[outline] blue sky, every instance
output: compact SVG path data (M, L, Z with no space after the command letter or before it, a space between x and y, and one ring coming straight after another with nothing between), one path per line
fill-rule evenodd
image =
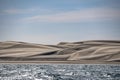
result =
M58 43L62 41L68 41L72 42L74 41L93 40L120 40L120 0L0 0L0 41L21 41L37 43L46 44L54 44Z

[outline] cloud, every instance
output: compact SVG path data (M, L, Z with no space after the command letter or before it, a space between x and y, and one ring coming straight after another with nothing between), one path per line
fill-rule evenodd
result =
M24 21L31 22L77 22L88 21L103 20L113 20L120 19L120 15L118 14L120 14L120 10L111 9L107 8L89 8L91 9L78 10L66 12L57 13L48 15L41 15L33 16L25 18L24 17Z
M16 8L12 9L8 9L3 11L3 13L10 14L24 14L28 13L26 14L35 13L42 12L40 13L44 12L43 13L46 12L46 13L51 11L48 11L50 10L39 8L35 8L23 9L19 9Z
M9 10L4 10L4 13L13 14L18 14L27 13L33 11L32 9L30 10L31 9L24 10L26 9L7 9Z

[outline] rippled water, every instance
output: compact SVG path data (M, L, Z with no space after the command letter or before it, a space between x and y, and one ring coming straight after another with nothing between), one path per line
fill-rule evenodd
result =
M107 65L103 64L95 65L96 64L92 65L88 64L89 65L85 64L0 64L0 80L120 80L120 65L110 65L112 64Z

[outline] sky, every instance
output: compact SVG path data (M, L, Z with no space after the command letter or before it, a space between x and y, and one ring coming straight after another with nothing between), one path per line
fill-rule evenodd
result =
M0 41L18 41L35 43L46 44L56 44L60 42L74 42L88 40L120 40L120 0L0 0Z

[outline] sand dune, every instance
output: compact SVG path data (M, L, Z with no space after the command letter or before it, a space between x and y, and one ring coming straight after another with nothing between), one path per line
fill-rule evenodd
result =
M0 42L0 61L84 61L89 62L90 60L98 62L120 62L120 41L101 40L100 40L95 40L93 41L72 42L62 42L56 45L47 45L37 44L21 42L12 41Z

